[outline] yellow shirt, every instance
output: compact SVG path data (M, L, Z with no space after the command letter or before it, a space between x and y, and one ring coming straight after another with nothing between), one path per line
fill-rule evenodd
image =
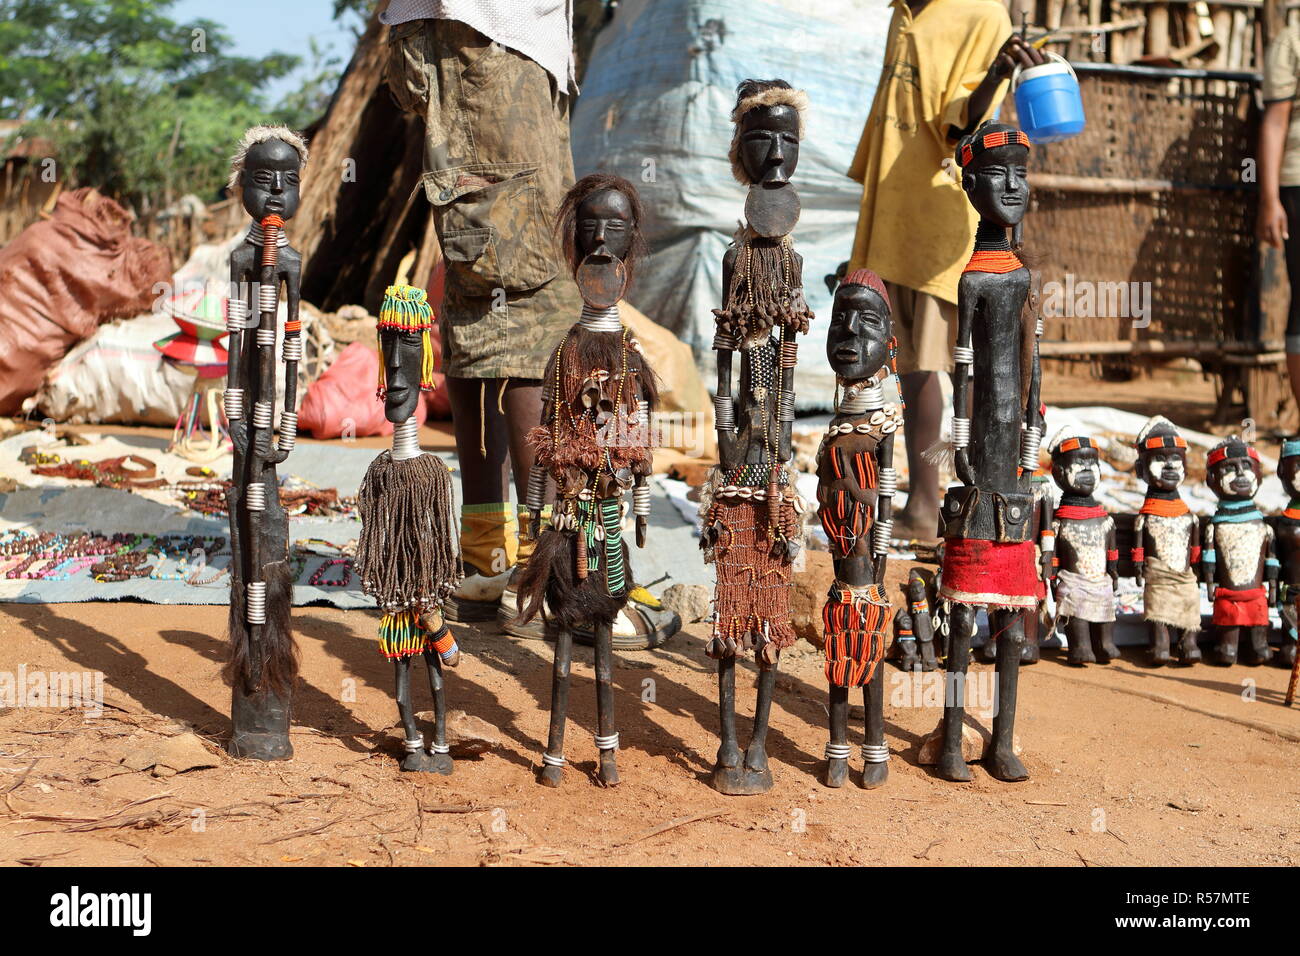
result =
M944 159L952 159L954 144L947 139L948 127L966 128L969 96L981 81L1011 31L1010 18L1000 0L929 0L915 19L904 0L895 0L882 73L870 113L848 175L863 184L864 192L849 269L870 268L886 280L956 303L960 271L969 257L978 218L960 186L943 166ZM1007 88L1003 82L990 100L989 115L998 106Z

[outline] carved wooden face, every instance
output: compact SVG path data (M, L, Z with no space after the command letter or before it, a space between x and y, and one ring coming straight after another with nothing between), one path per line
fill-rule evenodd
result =
M423 357L423 337L421 332L386 328L379 331L385 378L385 418L396 425L404 422L414 414L419 400Z
M612 257L622 260L626 258L631 247L635 228L632 206L627 196L618 189L608 188L593 193L581 202L577 208L575 238L579 261L591 257Z
M992 149L980 154L962 173L962 186L969 200L983 219L1008 228L1020 223L1026 212L1030 193L1027 177L1028 150L1021 145L1010 145Z
M1165 448L1141 454L1140 461L1142 472L1140 476L1152 487L1165 491L1175 490L1186 477L1186 453L1184 449L1174 448Z
M781 183L789 181L798 164L800 144L798 111L787 104L753 108L742 116L739 155L746 173L752 183Z
M829 364L839 377L847 381L860 381L873 375L889 361L888 346L893 333L889 308L877 292L865 286L849 285L840 287L835 296L826 345L826 352Z
M1207 483L1211 489L1221 500L1238 501L1253 499L1257 493L1261 476L1260 464L1249 456L1225 458L1207 467Z
M253 219L260 222L268 215L275 214L287 221L295 215L298 210L301 161L297 150L281 139L271 139L249 147L240 179L242 204Z
M1095 448L1081 448L1068 452L1054 454L1052 458L1052 474L1056 483L1064 492L1082 496L1091 496L1099 485L1100 476L1099 455Z
M1292 497L1300 497L1300 455L1291 455L1280 458L1277 474L1288 494Z

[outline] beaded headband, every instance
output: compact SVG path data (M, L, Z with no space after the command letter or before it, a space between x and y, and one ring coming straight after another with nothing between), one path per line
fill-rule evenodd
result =
M433 311L428 301L425 290L407 285L393 285L386 289L377 324L377 330L392 330L402 332L418 332L422 334L423 355L420 386L421 390L430 391L434 389L434 354L429 336L434 324ZM381 339L376 343L379 350L379 363L377 396L382 400L386 394L386 376Z
M1063 439L1053 452L1053 454L1070 452L1081 449L1097 449L1097 445L1093 442L1091 438L1084 436Z
M1147 450L1165 448L1187 449L1187 442L1181 436L1172 434L1149 436L1142 444L1139 450Z
M969 142L962 145L960 153L960 165L963 169L972 162L976 156L988 150L1010 145L1019 145L1030 149L1030 141L1026 134L1019 130L1000 130L977 136Z
M1256 449L1238 440L1231 440L1213 449L1207 456L1206 462L1207 466L1216 464L1228 458L1234 458L1249 457L1256 462L1260 462L1260 457Z

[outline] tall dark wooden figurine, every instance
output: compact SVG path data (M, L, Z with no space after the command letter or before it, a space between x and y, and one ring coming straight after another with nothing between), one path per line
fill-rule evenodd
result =
M1207 483L1220 501L1209 527L1202 557L1203 577L1213 604L1213 620L1217 641L1212 662L1224 666L1236 664L1242 628L1246 630L1249 653L1242 663L1257 665L1265 663L1272 657L1268 641L1269 607L1276 602L1278 562L1274 554L1274 535L1254 502L1261 476L1258 452L1235 435L1215 446L1207 456Z
M720 462L711 473L701 496L702 546L715 565L717 578L713 631L705 652L718 661L721 740L711 784L725 794L759 794L773 785L765 745L779 653L795 641L789 610L792 562L801 544L802 505L789 467L795 400L793 379L797 355L796 333L806 332L812 316L802 292L802 258L794 251L791 233L799 217L799 200L790 179L797 165L807 96L782 80L747 80L739 84L730 157L733 176L748 188L745 223L723 258L723 304L716 312L717 393L714 398ZM735 718L735 667L737 655L752 647L760 669L754 723L748 748L743 754L738 745ZM740 353L739 384L733 395L733 354Z
M1291 438L1283 443L1278 468L1278 477L1289 497L1288 506L1276 520L1276 545L1280 566L1279 610L1282 618L1282 643L1274 661L1280 666L1295 669L1297 654L1297 631L1300 625L1297 619L1297 611L1300 606L1300 439Z
M303 138L283 127L258 126L246 131L233 158L230 182L253 221L243 242L231 253L227 321L229 349L224 408L235 450L228 504L231 535L229 650L223 676L232 688L232 736L226 748L234 756L265 760L288 759L293 751L289 736L292 689L298 673L297 648L289 625L293 576L288 551L288 521L280 502L276 466L286 460L296 441L297 369L303 353L299 312L302 259L286 238L283 227L299 208L300 173L308 158ZM277 311L282 283L287 307L283 344L285 407L280 417L278 444L272 441L277 369Z
M848 274L836 292L826 346L828 360L844 393L817 454L819 518L828 537L836 575L823 610L825 674L829 683L830 738L826 748L825 785L840 788L848 775L848 721L850 688L863 688L865 723L863 786L870 789L882 785L887 777L889 752L883 729L884 669L880 665L886 649L886 628L891 616L884 580L892 526L892 499L897 487L897 475L892 465L894 434L902 422L902 407L885 401L882 383L893 370L894 343L889 299L883 282L869 269Z
M1095 443L1088 437L1066 432L1059 435L1051 444L1052 476L1063 494L1054 514L1056 562L1053 588L1058 617L1064 620L1069 646L1069 663L1082 666L1091 663L1108 663L1120 655L1113 641L1118 555L1114 520L1093 495L1100 482L1099 454Z
M612 625L633 584L622 532L623 496L631 489L638 547L644 545L650 507L650 489L646 482L652 471L651 419L658 397L656 377L617 312L641 250L642 206L633 184L616 176L593 174L577 182L562 201L557 226L563 247L584 301L583 313L549 361L545 377L542 423L529 434L537 455L527 491L531 530L540 527L548 479L556 483L550 526L541 536L520 580L521 624L544 612L556 640L549 738L538 780L546 786L560 786L566 761L563 752L573 631L587 626L594 630L598 720L595 742L599 752L598 779L608 787L620 782L615 759L620 737L614 723Z
M1032 536L1034 501L1031 484L1044 424L1038 392L1036 329L1023 315L1031 277L1007 237L1008 228L1018 234L1028 203L1027 165L1030 141L1021 131L1005 125L986 124L959 143L955 156L962 171L962 187L980 216L972 255L959 282L958 332L954 355L952 442L959 485L948 488L941 514L944 549L940 598L951 604L947 666L949 682L937 772L947 780L968 781L971 774L963 759L961 741L970 642L979 606L988 608L990 629L997 641L997 708L985 763L993 777L1011 782L1029 776L1013 749L1018 676L1025 615L1033 613L1045 590ZM1042 537L1042 563L1050 561L1051 538Z
M1150 418L1136 437L1137 477L1146 483L1146 497L1135 520L1132 558L1137 580L1144 592L1144 616L1149 628L1149 663L1158 667L1175 660L1188 665L1203 659L1197 641L1201 626L1200 593L1196 572L1201 560L1200 521L1190 511L1178 489L1186 474L1187 443L1169 420L1159 415Z
M355 563L365 592L374 596L384 613L379 628L380 651L394 662L397 703L405 734L402 770L451 774L453 767L446 735L446 714L442 668L459 662L459 649L441 614L441 608L462 577L450 471L440 458L420 451L415 409L423 390L433 390L434 354L429 336L433 325L432 310L422 289L401 285L387 288L378 323L380 377L378 396L385 404L385 418L394 424L392 448L381 453L369 467L358 492L358 509L362 522ZM435 714L434 740L428 749L417 725L411 695L411 664L421 654L425 661Z

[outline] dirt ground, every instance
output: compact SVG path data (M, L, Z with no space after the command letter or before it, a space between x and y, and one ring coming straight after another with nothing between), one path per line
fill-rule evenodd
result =
M693 625L660 650L615 655L622 786L605 790L594 781L594 688L590 649L576 648L564 787L551 791L533 782L548 726L551 646L507 637L492 627L455 626L465 659L448 677L448 705L487 722L501 739L481 758L458 760L453 777L401 774L391 668L375 649L376 614L327 608L294 609L304 668L295 699L293 761L271 764L233 761L219 750L228 732L229 693L218 677L227 608L91 603L0 606L0 671L102 671L106 706L101 717L51 708L0 709L0 863L31 865L139 864L382 865L770 864L1295 865L1300 861L1300 707L1282 708L1287 673L1271 667L1148 669L1133 648L1115 664L1074 670L1057 651L1023 672L1018 733L1032 779L1019 785L998 783L977 766L971 784L945 783L917 762L920 739L937 725L942 711L890 667L886 714L893 759L885 788L828 790L817 780L827 730L820 652L802 642L784 656L769 745L776 786L762 797L726 798L706 785L718 741L714 665L703 655L705 625ZM1190 428L1208 427L1214 388L1197 374L1171 373L1160 382L1094 383L1082 391L1077 380L1046 377L1047 401L1149 409L1156 390L1163 411ZM208 767L180 773L144 767L141 751L190 740ZM754 703L753 669L747 665L737 685L743 739ZM892 563L891 582L906 573L903 562ZM426 691L416 693L417 708L431 707ZM859 711L852 740L862 739Z
M96 604L0 607L4 669L104 671L106 708L97 719L73 710L22 708L0 711L0 863L33 865L172 864L346 865L657 864L1052 864L1056 865L1295 864L1300 861L1300 707L1281 707L1287 672L1274 668L1149 670L1132 660L1075 671L1053 656L1023 671L1020 735L1031 781L1000 784L976 766L971 784L946 783L916 763L919 741L938 722L940 708L887 702L888 739L895 754L886 788L828 790L816 780L826 734L819 652L802 643L784 658L769 744L776 784L766 796L723 798L705 783L716 747L715 678L703 651L704 625L694 625L659 651L616 655L622 786L604 790L594 780L594 690L590 649L577 650L565 786L551 791L534 783L549 707L550 646L462 625L455 628L467 654L448 680L449 704L497 727L501 745L480 758L458 760L452 777L401 774L390 666L375 651L373 614L324 608L294 610L304 665L296 700L293 761L270 764L236 762L218 751L228 727L228 692L218 678L225 608ZM178 773L128 769L140 747L192 731L207 741L211 768ZM741 712L753 712L752 670L737 683Z

